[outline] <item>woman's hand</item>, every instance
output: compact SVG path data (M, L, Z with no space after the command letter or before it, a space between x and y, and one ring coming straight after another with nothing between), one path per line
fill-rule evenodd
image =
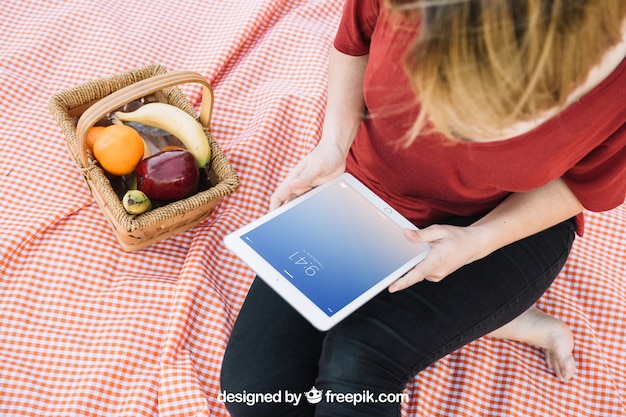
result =
M466 227L443 225L435 225L419 230L405 229L405 237L413 243L427 243L431 246L431 250L424 260L402 277L389 286L389 292L399 291L424 280L435 282L440 281L453 272L463 266L470 263L479 258L478 249L481 243L471 227Z
M321 143L308 155L304 158L294 167L272 195L270 199L270 211L317 186L322 184L342 174L345 170L346 153L339 147L331 144L325 145Z

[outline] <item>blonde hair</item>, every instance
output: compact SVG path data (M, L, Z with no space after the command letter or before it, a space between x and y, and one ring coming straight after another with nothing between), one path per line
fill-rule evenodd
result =
M501 132L517 122L531 121L544 112L564 105L567 99L585 80L592 67L597 64L610 47L617 44L621 38L622 23L626 14L626 1L618 0L386 0L391 9L409 16L418 16L421 26L419 36L406 52L404 66L422 109L410 133L411 141L430 123L437 130L450 138L497 138Z

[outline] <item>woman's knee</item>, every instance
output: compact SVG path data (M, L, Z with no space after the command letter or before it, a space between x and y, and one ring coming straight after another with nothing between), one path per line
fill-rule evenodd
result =
M413 362L404 363L401 357L388 349L381 348L380 342L367 339L371 336L363 335L359 337L341 332L335 334L331 332L326 338L319 364L319 371L317 383L320 387L331 388L348 392L359 392L365 390L384 392L395 392L402 391L410 374Z
M387 368L389 361L385 360L365 346L352 346L349 351L333 353L331 349L325 350L320 362L320 370L316 386L321 392L322 400L316 405L319 415L343 415L355 417L376 415L381 416L399 416L401 403L406 400L406 394L402 393L405 386L406 372Z
M317 366L323 335L310 325L263 282L257 279L252 286L233 329L223 359L221 373L221 394L225 404L232 416L306 416L306 410L302 411L283 401L277 401L279 395L287 391L300 393L310 389L317 375Z
M260 366L256 367L246 360L239 362L239 354L231 354L227 348L222 367L221 377L220 399L232 417L313 417L315 408L304 399L304 394L313 383L313 377L297 372L290 372L291 368L278 358L266 358L266 362L274 362L273 366L269 367L262 364L263 360L256 358ZM277 372L272 372L269 368L273 368Z

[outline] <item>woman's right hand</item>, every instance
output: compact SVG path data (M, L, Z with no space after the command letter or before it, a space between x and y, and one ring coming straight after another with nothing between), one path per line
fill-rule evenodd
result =
M346 154L340 147L333 144L324 145L321 141L316 148L304 158L292 169L283 182L279 185L270 198L270 211L276 208L317 186L322 184L340 175L345 171L346 161Z

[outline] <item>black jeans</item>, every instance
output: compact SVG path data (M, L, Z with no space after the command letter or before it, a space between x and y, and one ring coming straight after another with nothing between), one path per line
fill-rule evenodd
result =
M222 399L233 417L248 416L260 417L299 416L400 416L400 403L397 395L416 374L437 360L470 342L504 325L531 307L552 283L564 265L574 239L574 222L569 220L547 230L507 246L478 261L465 266L438 283L425 281L394 294L384 291L328 332L320 332L315 329L258 278L254 281L234 327L224 356L221 380ZM322 392L322 401L313 405L302 395L314 386ZM299 400L292 394L301 394Z

